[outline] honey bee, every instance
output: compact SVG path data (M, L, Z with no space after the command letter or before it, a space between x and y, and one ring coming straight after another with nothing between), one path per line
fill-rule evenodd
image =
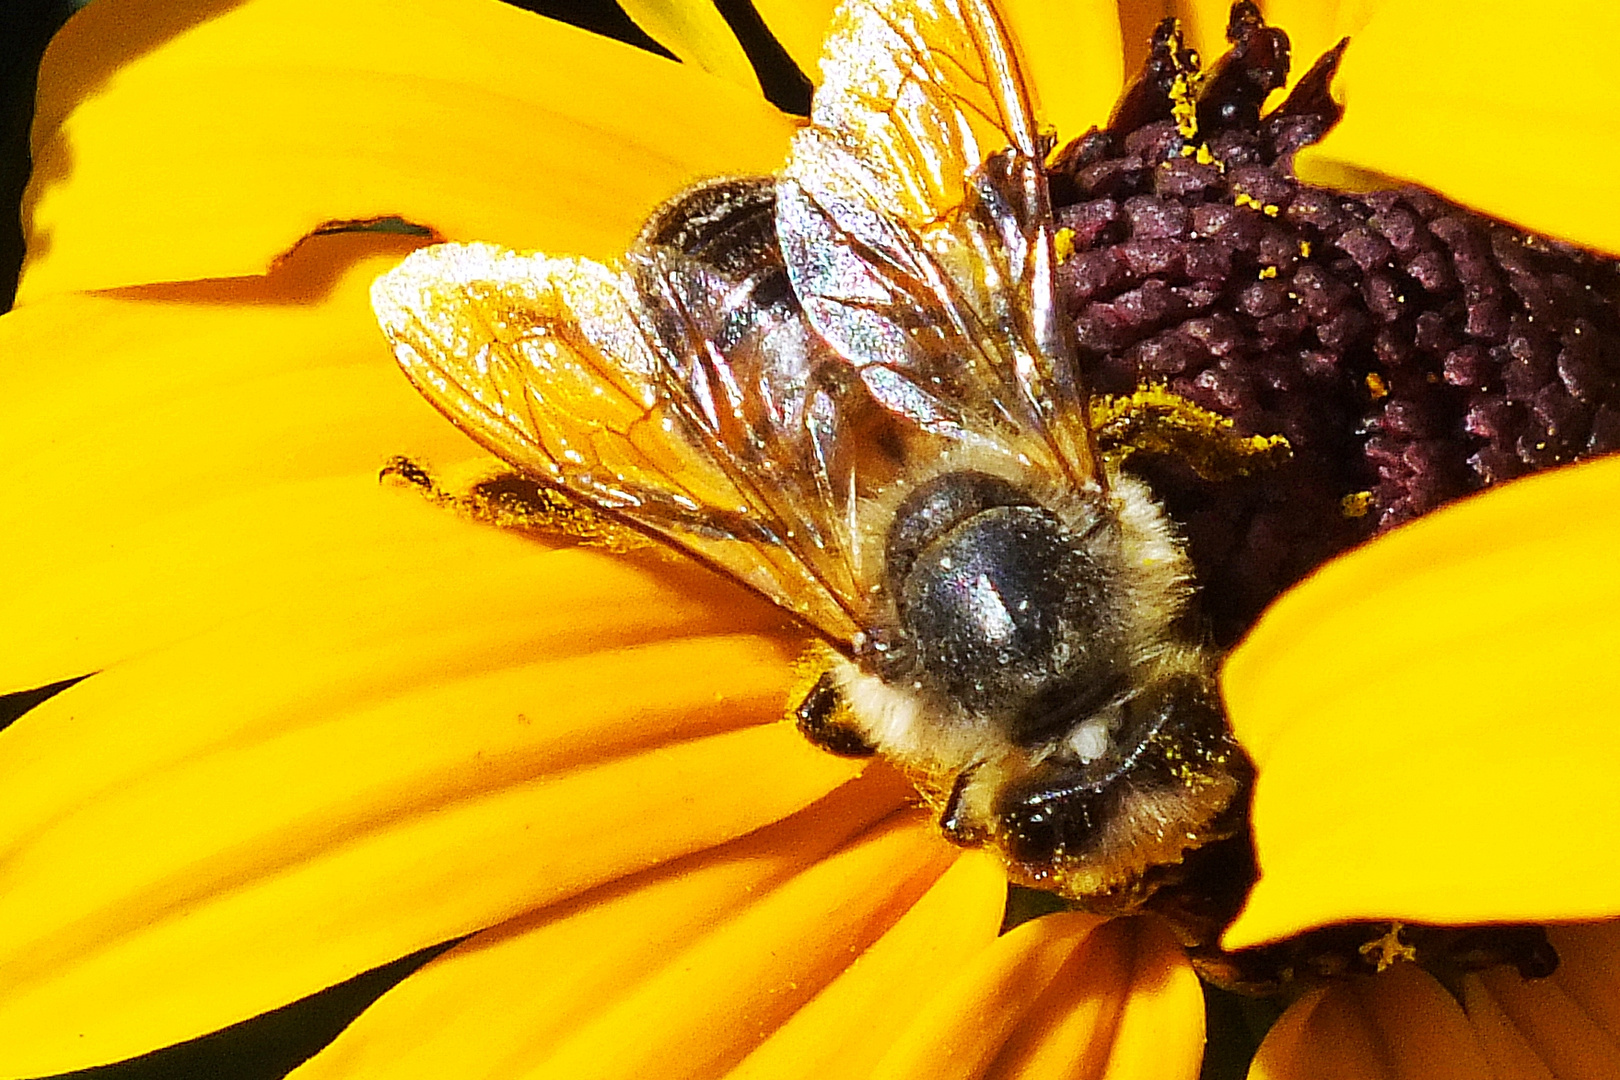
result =
M1054 294L1054 228L1043 164L1046 152L1007 32L988 0L846 0L833 18L810 122L797 132L780 175L701 182L656 210L617 265L462 243L423 248L374 285L374 306L399 363L421 393L474 439L526 475L705 562L780 605L819 640L820 671L792 713L807 738L835 754L884 756L912 775L948 840L998 851L1012 879L1101 912L1131 911L1177 877L1194 851L1240 833L1248 764L1228 733L1216 686L1217 652L1201 637L1186 546L1149 489L1100 454L1069 326Z

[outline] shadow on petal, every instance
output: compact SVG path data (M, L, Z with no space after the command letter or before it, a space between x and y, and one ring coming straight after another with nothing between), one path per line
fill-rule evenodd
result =
M1560 1080L1614 1080L1620 1076L1620 940L1620 923L1551 927L1549 934L1560 956L1560 967L1550 978L1525 980L1510 968L1499 968L1465 978L1461 987L1464 1006L1498 1080L1556 1077Z
M1249 1074L1251 1080L1498 1080L1467 1016L1445 989L1424 971L1410 964L1399 964L1380 975L1343 981L1307 994L1287 1010L1262 1043Z

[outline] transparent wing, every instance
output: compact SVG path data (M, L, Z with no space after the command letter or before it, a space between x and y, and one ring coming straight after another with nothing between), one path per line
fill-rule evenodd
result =
M540 480L671 540L796 614L831 640L848 646L860 631L851 609L850 530L832 517L847 500L805 490L835 483L837 460L795 481L792 456L773 464L770 455L814 453L814 416L841 408L837 385L819 386L814 363L804 365L804 393L786 407L805 436L783 447L756 439L774 420L738 414L774 407L755 391L726 385L742 367L701 346L703 324L675 326L670 311L643 301L636 277L711 319L718 308L700 266L650 250L633 251L630 269L620 271L583 259L520 254L488 244L446 244L418 251L373 286L373 305L401 366L427 398L488 450ZM797 520L786 511L818 507Z
M987 0L916 0L903 4L847 0L836 13L822 59L823 82L817 93L810 126L796 134L778 191L777 227L787 268L810 322L858 371L876 399L889 409L946 438L1003 443L1080 484L1102 483L1085 417L1085 398L1054 294L1052 228L1038 136L1007 35Z

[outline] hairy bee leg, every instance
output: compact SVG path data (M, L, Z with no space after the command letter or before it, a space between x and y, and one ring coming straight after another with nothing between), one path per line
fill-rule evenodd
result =
M392 483L414 488L427 500L443 506L454 506L455 496L441 487L426 466L407 456L395 454L379 469L378 478L380 483Z
M958 774L939 820L939 826L946 839L960 846L969 847L982 845L988 838L982 825L970 820L964 804L965 794L979 766L973 763Z
M871 756L878 751L862 734L841 717L845 711L844 701L831 672L824 671L792 713L798 730L813 744L835 755L854 758Z
M570 541L620 554L651 548L654 542L636 530L522 474L510 471L480 476L460 493L440 483L424 465L406 456L394 456L379 470L379 481L412 487L430 502L479 523L552 541Z

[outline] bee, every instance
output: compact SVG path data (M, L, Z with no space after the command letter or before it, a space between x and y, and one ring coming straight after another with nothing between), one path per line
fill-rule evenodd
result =
M374 305L397 360L421 393L475 440L529 477L699 559L781 606L819 640L818 669L792 715L807 738L835 754L884 756L911 775L949 841L998 851L1012 879L1104 913L1134 910L1177 877L1195 851L1239 833L1249 765L1229 735L1216 688L1217 652L1201 636L1186 545L1149 489L1100 454L1070 327L1054 294L1055 232L1043 164L1047 150L1003 22L986 0L846 0L833 18L810 122L796 133L779 176L711 179L658 208L617 265L467 243L423 248L374 285Z

